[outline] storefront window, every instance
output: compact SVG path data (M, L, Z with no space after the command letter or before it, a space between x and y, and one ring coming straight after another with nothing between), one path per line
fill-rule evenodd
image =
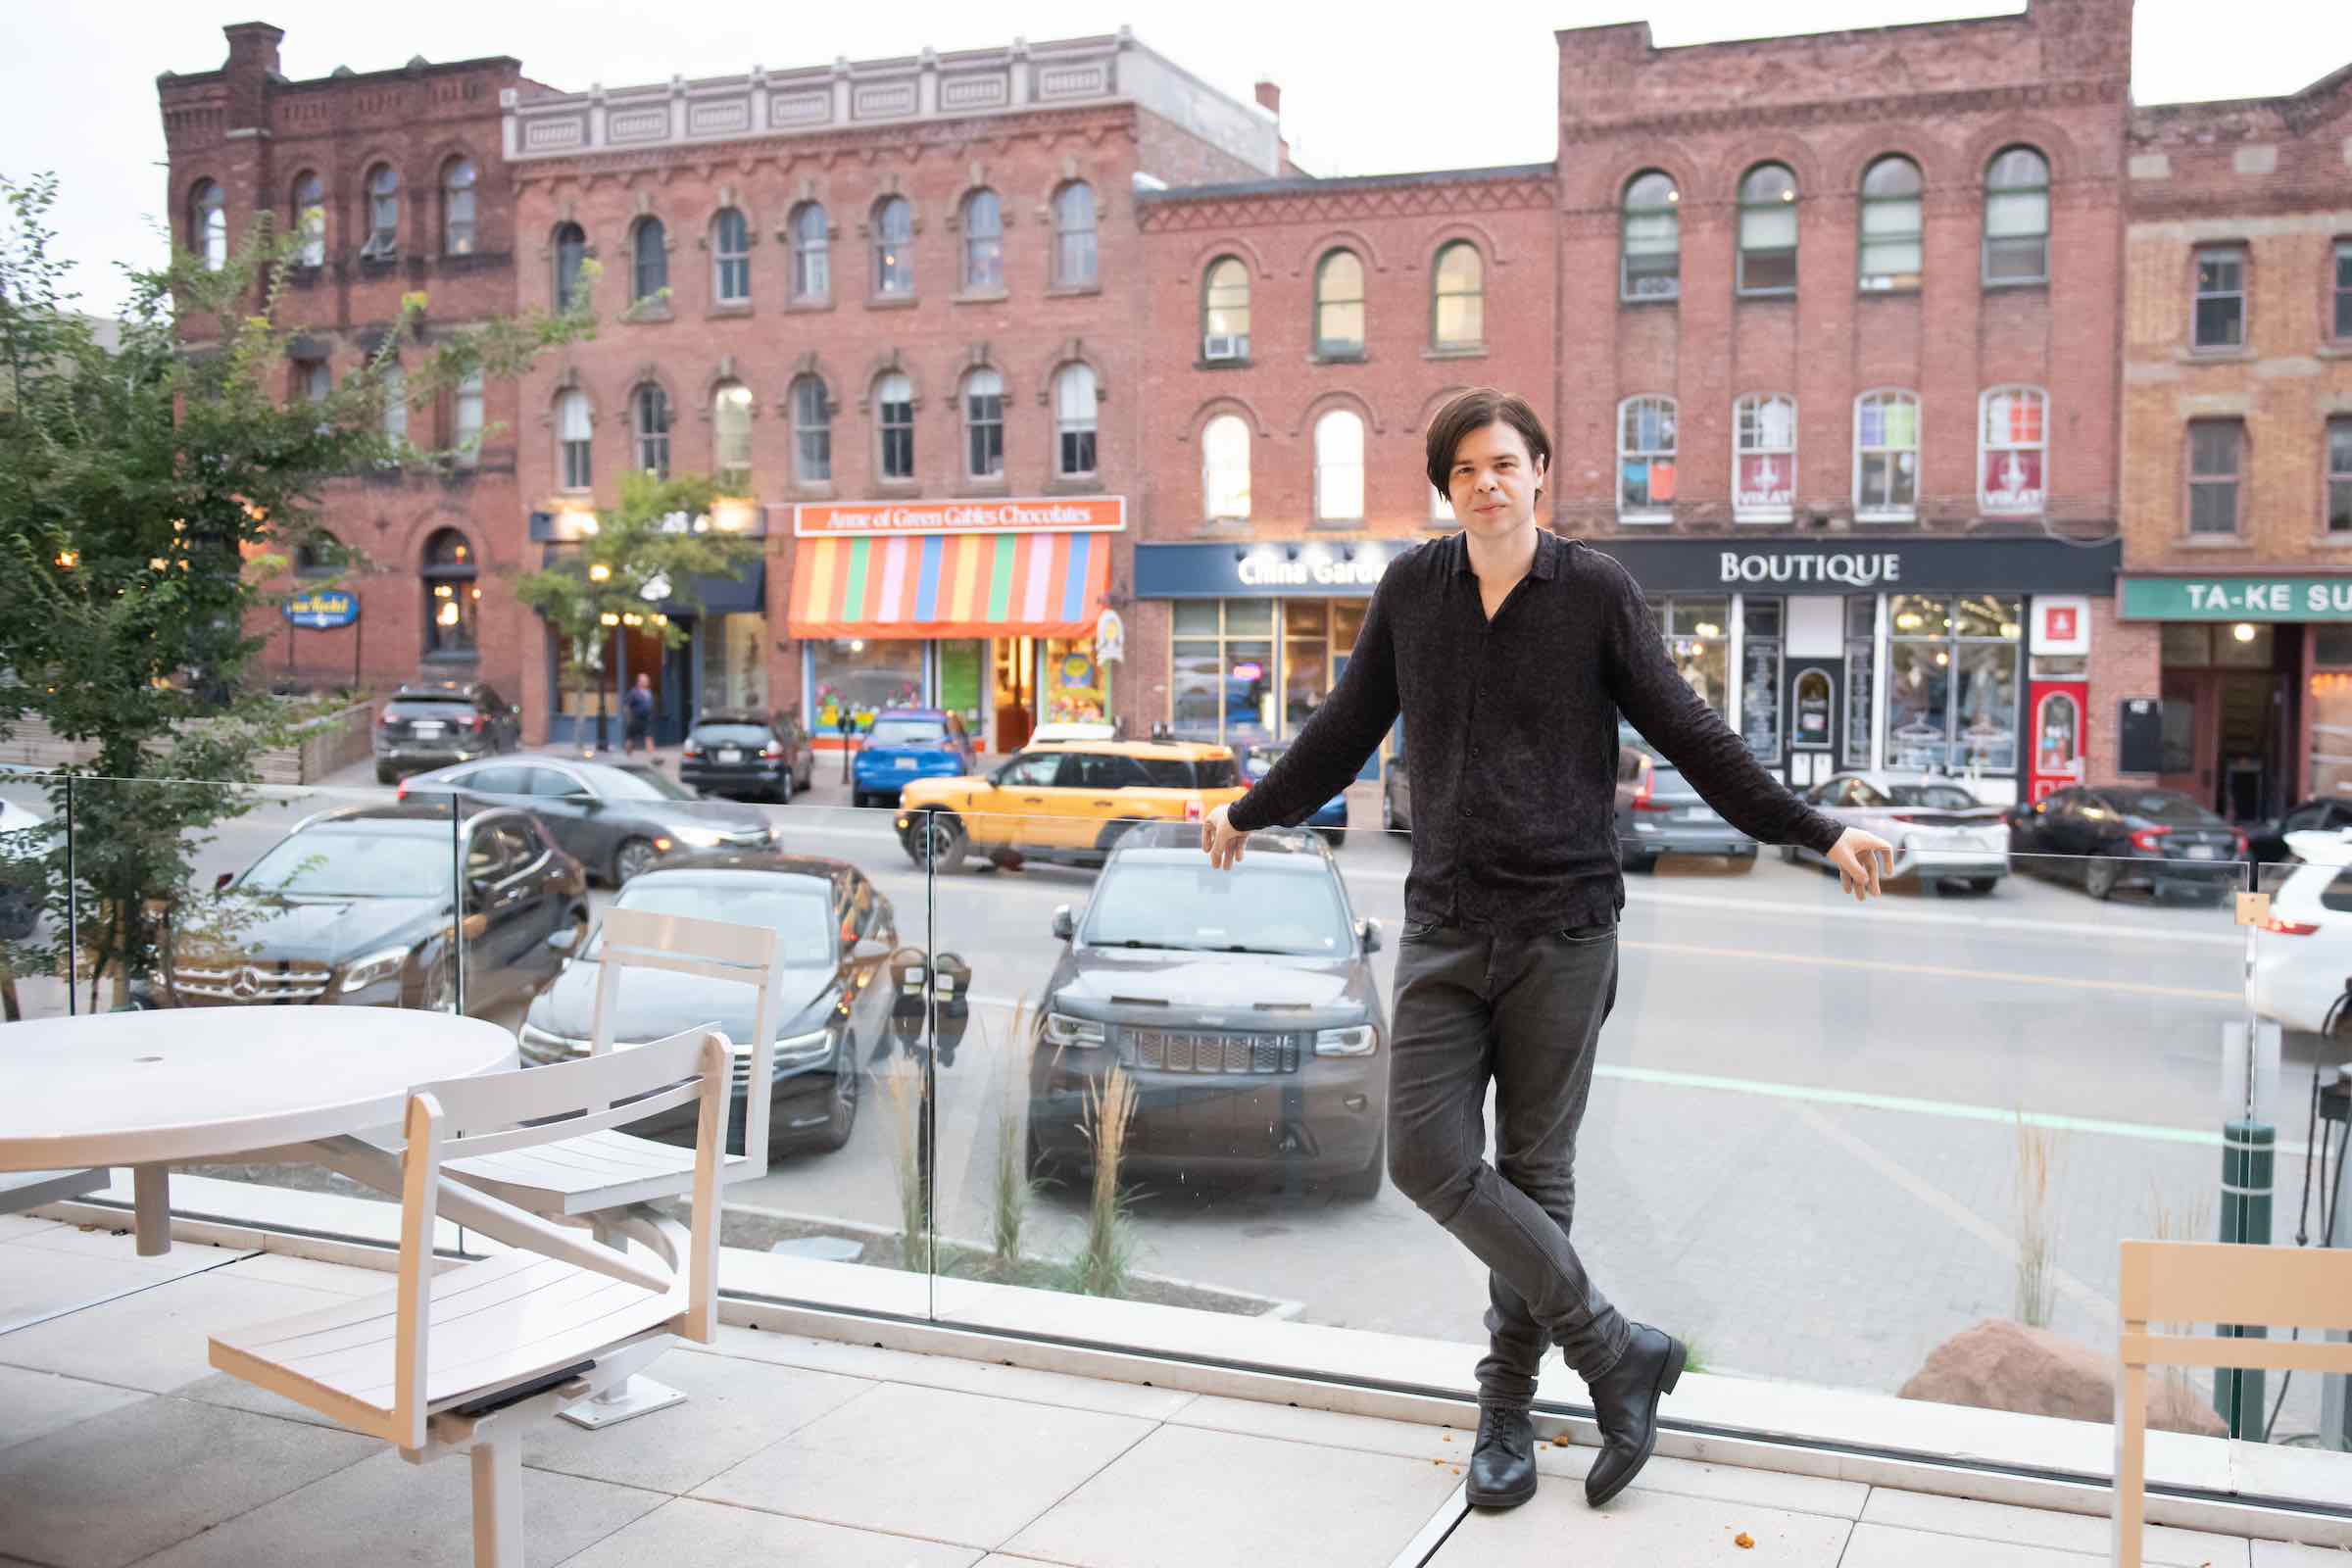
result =
M860 732L870 727L875 714L885 709L921 706L923 689L922 670L924 644L914 639L821 639L808 644L813 717L810 726L819 734L840 732L842 713L850 712Z
M2310 799L2352 797L2352 625L2315 625L2309 634L2314 638L2313 662L2318 667L2310 678Z
M1728 655L1729 599L1713 597L1653 598L1649 602L1671 658L1687 682L1720 715L1728 715Z
M1048 641L1045 677L1045 720L1051 722L1102 722L1107 710L1102 668L1094 658L1092 639L1067 640L1054 639Z
M702 624L703 653L701 708L740 709L760 711L770 710L764 658L765 618L759 613L741 612L707 617Z
M1293 736L1307 721L1328 694L1332 680L1329 640L1330 605L1326 600L1295 600L1283 604L1284 649L1282 733Z
M1899 768L2002 773L2016 768L2020 652L2023 633L2023 602L2008 596L1962 595L1957 597L1903 595L1890 600L1889 684L1886 738L1888 765Z
M1179 736L1240 745L1272 739L1277 730L1273 600L1231 600L1227 601L1179 601L1175 607L1171 671L1171 727Z
M1782 600L1748 596L1741 602L1743 663L1741 706L1741 734L1752 754L1760 758L1777 758L1782 744Z
M1845 692L1846 709L1842 765L1848 768L1865 768L1871 765L1871 738L1874 727L1873 714L1876 630L1878 602L1875 596L1849 596L1846 601Z
M989 656L985 641L965 639L942 642L937 645L938 680L937 705L946 710L960 714L975 737L982 734L982 679Z

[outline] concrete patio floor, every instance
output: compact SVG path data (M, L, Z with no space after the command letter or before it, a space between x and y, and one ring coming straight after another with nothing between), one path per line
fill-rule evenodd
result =
M561 1427L525 1444L524 1505L531 1565L770 1564L917 1568L1036 1563L1097 1568L1212 1568L1254 1561L1299 1568L1739 1563L1855 1568L2078 1568L2106 1559L2107 1525L2097 1518L1662 1457L1607 1510L1587 1509L1579 1483L1593 1449L1544 1446L1538 1498L1506 1514L1467 1509L1460 1492L1467 1432L732 1327L712 1346L675 1349L654 1369L690 1400L602 1434ZM464 1566L469 1559L467 1467L453 1461L420 1466L207 1367L208 1332L388 1288L382 1271L180 1242L166 1258L139 1259L127 1233L21 1216L0 1218L0 1562L85 1568L308 1565L333 1561ZM2275 1568L2352 1563L2346 1552L2152 1527L2147 1561L2192 1568Z

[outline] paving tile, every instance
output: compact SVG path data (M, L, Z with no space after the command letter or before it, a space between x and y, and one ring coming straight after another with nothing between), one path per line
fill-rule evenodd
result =
M220 1269L169 1282L167 1286L83 1310L0 1337L0 1363L51 1371L159 1393L210 1376L206 1340L216 1331L335 1304L343 1298L329 1293L262 1281L236 1280L233 1269ZM66 1260L76 1267L102 1266L95 1261Z
M0 1448L39 1438L146 1396L137 1392L39 1371L0 1366Z
M2352 1551L2334 1547L2257 1541L2251 1543L2251 1568L2352 1568Z
M0 1453L0 1550L63 1568L120 1568L387 1449L373 1440L170 1398L146 1398Z
M2015 1544L2099 1555L2110 1553L2113 1527L2107 1517L2065 1513L1993 1502L1882 1488L1874 1489L1861 1516L1868 1523ZM2248 1568L2248 1544L2244 1538L2150 1525L2143 1536L2143 1558L2150 1566L2179 1564L2186 1568Z
M62 1222L25 1214L0 1214L0 1243L15 1240L26 1234L39 1231Z
M1568 1562L1583 1568L1654 1568L1734 1561L1743 1568L1838 1568L1854 1525L1848 1519L1630 1489L1598 1511L1587 1506L1581 1487L1546 1486L1528 1503L1506 1511L1472 1509L1430 1560L1431 1568L1553 1568ZM1744 1533L1753 1544L1742 1550L1736 1542Z
M1631 1490L1855 1519L1860 1517L1871 1488L1862 1483L1655 1455L1643 1467ZM1581 1444L1565 1447L1543 1442L1537 1447L1537 1465L1540 1477L1556 1477L1579 1490L1599 1449Z
M23 1247L134 1263L172 1278L198 1272L234 1260L244 1250L176 1240L165 1253L151 1257L138 1254L135 1236L126 1221L122 1228L50 1223L38 1231L0 1240L0 1247Z
M235 1409L343 1432L350 1430L331 1418L294 1400L227 1373L217 1372L170 1390L169 1396L223 1408Z
M602 1431L588 1431L558 1420L535 1428L525 1436L524 1464L670 1494L685 1494L870 1389L874 1384L834 1374L731 1358L670 1353L651 1365L649 1375L689 1395L687 1401Z
M877 1386L695 1490L700 1497L848 1525L982 1547L997 1547L1151 1431L1152 1423L1141 1419L897 1384Z
M381 1443L365 1440L374 1454L148 1558L139 1568L230 1568L348 1562L400 1565L404 1568L466 1568L472 1561L470 1465L462 1453L415 1466ZM552 1568L669 1500L662 1494L529 1469L521 1477L525 1568Z
M1838 1568L2096 1568L2109 1560L2107 1553L2092 1554L1902 1529L1865 1522L1854 1525L1852 1538Z
M37 1320L131 1292L150 1290L171 1282L171 1276L133 1262L91 1256L79 1256L0 1242L0 1360L13 1335L8 1325Z
M1443 1459L1457 1465L1467 1465L1476 1431L1216 1396L1200 1396L1168 1419L1171 1424L1422 1459Z
M858 1530L762 1511L680 1497L666 1503L565 1561L565 1568L671 1568L684 1564L787 1564L828 1568L972 1568L980 1555L976 1548Z
M837 1372L851 1376L1163 1420L1197 1397L1189 1392L968 1359L852 1345L735 1328L722 1330L721 1340L711 1347L681 1346L682 1352L729 1355Z
M1389 1563L1460 1484L1452 1466L1441 1462L1169 1424L1158 1429L1005 1544L1006 1551L1098 1568L1193 1568L1205 1563L1269 1562L1292 1568L1354 1568Z
M348 1297L372 1295L392 1289L398 1281L396 1272L326 1262L280 1252L259 1251L238 1260L230 1267L237 1278L299 1286Z

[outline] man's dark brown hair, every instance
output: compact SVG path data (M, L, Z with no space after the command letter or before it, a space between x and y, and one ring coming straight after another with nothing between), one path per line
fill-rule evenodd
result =
M1547 479L1552 446L1539 416L1523 398L1488 386L1466 390L1447 402L1433 418L1427 434L1427 473L1438 494L1450 496L1449 479L1456 449L1466 435L1499 421L1519 432L1533 461L1544 468Z

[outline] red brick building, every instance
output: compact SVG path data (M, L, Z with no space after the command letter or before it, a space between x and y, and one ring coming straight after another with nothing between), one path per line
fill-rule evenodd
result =
M2144 108L2132 114L2128 151L2127 328L2122 346L2125 659L2111 674L2121 695L2161 699L2161 718L2136 765L2148 776L2239 819L2269 816L2309 799L2352 797L2352 66L2292 96Z
M289 81L279 73L280 28L251 23L225 27L230 55L219 71L159 77L158 90L170 158L168 204L178 243L200 254L226 257L266 215L278 232L305 236L280 316L296 332L284 373L290 399L341 378L374 352L400 316L402 295L421 291L428 302L421 329L403 352L420 360L433 335L514 310L513 204L502 152L501 96L536 92L514 58L491 58ZM318 684L353 681L376 687L424 672L482 676L513 698L537 636L504 587L522 560L514 384L494 382L404 410L408 435L420 448L447 448L479 430L478 458L444 469L391 470L335 482L322 500L325 525L368 564L345 583L360 605L357 623L326 631L272 624L265 671ZM329 566L305 561L302 574L324 575Z
M619 678L652 672L671 733L688 711L721 705L802 710L820 733L894 705L959 710L990 750L1015 750L1038 721L1102 718L1106 701L1091 639L1101 605L1125 596L1142 486L1144 253L1133 211L1140 188L1278 171L1283 153L1272 114L1218 95L1123 31L1117 35L566 94L509 94L503 151L513 182L519 304L550 307L561 289L584 288L604 324L596 339L547 359L519 388L518 460L531 557L557 560L629 468L714 473L730 496L710 521L765 538L763 570L701 586L687 645L664 650L651 622L616 629ZM523 705L567 734L579 718L544 639L524 650Z

